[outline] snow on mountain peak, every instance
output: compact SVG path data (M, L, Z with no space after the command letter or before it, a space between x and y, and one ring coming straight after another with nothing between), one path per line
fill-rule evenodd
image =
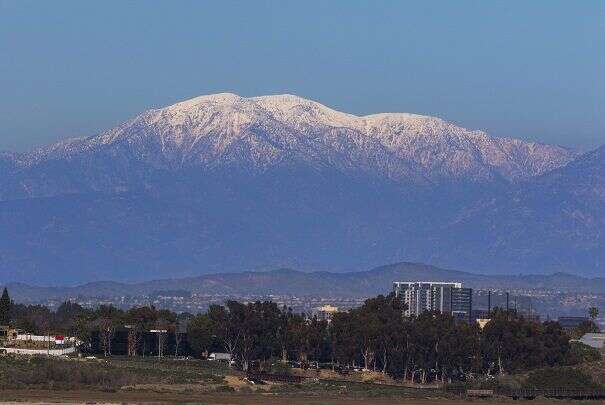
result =
M169 108L177 109L180 108L189 108L194 107L201 104L209 102L218 103L225 103L234 102L243 98L236 94L226 92L222 93L219 93L207 95L203 95L199 96L179 102L173 105L168 107Z
M288 162L305 162L314 166L331 166L339 170L359 170L398 180L407 177L434 179L452 178L481 181L500 176L510 180L534 176L564 165L574 157L574 153L564 148L530 143L515 139L495 138L482 131L469 130L435 117L404 113L384 113L360 116L337 111L314 101L288 94L244 98L230 92L200 96L162 108L150 110L119 126L97 136L82 140L64 142L30 153L31 161L38 161L51 157L72 156L101 148L117 148L155 166L176 168L186 166L216 167L235 164L258 170Z

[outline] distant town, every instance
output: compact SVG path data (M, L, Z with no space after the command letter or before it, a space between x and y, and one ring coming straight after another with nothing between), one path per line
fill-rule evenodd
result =
M291 308L294 312L311 314L322 306L329 305L344 311L361 306L368 297L341 297L281 295L202 294L175 290L156 291L149 295L85 297L81 296L67 297L59 299L28 300L23 303L44 305L54 310L65 301L76 303L86 308L96 308L102 305L109 305L125 310L132 307L153 306L159 309L166 309L177 312L187 312L195 314L206 311L213 304L222 304L228 300L236 300L244 303L269 300L279 305ZM584 316L590 306L605 307L605 294L591 293L572 293L558 290L540 289L517 289L505 290L501 288L492 289L473 289L472 294L473 310L478 311L487 311L490 304L488 300L491 295L491 307L506 307L506 296L508 292L509 307L516 309L519 313L530 314L545 319L558 319L559 317ZM598 324L605 327L605 314L596 319Z

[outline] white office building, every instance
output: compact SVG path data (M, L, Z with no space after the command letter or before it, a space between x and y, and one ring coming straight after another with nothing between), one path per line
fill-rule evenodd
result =
M469 320L472 309L472 289L462 287L462 283L456 282L411 281L394 282L393 286L396 296L402 297L408 308L405 312L405 316L417 316L425 311L437 311L450 314L460 319Z

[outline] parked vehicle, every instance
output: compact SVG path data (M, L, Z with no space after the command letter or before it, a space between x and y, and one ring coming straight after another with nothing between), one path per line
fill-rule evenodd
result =
M213 361L221 361L230 362L231 360L231 355L228 353L212 353L208 356L208 360Z

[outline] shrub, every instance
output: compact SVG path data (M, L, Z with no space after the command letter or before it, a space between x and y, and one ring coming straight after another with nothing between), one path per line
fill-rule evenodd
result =
M276 362L272 364L270 369L272 374L283 375L291 375L292 373L292 369L290 365L286 363L280 362Z
M569 360L569 364L572 365L579 364L587 362L599 361L602 357L600 351L592 347L579 342L572 342L570 346Z
M234 392L235 390L234 388L228 385L221 385L216 387L215 392Z
M525 384L528 388L539 389L598 389L602 387L593 381L591 377L582 371L575 369L559 367L550 367L530 372L525 380Z

